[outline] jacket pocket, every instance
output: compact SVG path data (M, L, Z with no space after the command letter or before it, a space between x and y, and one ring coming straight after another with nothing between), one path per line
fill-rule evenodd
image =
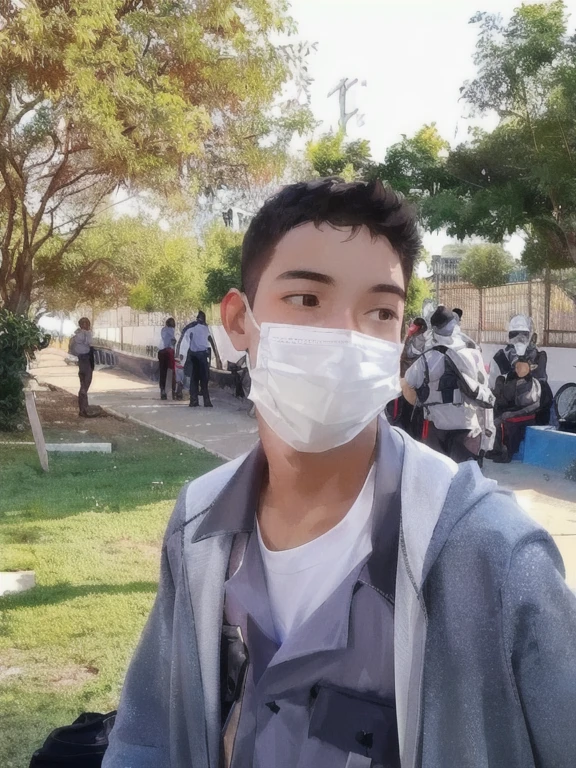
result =
M339 749L345 753L361 755L371 759L373 766L383 766L383 768L397 768L400 764L395 705L388 701L362 697L357 692L326 686L319 686L317 696L313 707L309 729L309 737L314 737Z

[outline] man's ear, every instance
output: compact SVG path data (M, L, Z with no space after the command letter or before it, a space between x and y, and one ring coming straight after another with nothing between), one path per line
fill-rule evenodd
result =
M243 297L237 289L231 289L226 295L221 303L221 319L224 327L234 347L238 351L246 351L249 347L249 339L245 329L246 323L246 309Z

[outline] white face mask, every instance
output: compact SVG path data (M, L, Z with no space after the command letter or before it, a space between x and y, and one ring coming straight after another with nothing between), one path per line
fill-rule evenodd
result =
M255 365L249 364L251 379L250 398L267 424L283 441L299 452L320 453L348 443L362 431L400 392L399 363L402 346L353 331L269 323L257 324L248 305L247 314L261 335Z
M520 357L526 354L530 339L529 334L519 334L512 339L512 343L514 347L516 354Z

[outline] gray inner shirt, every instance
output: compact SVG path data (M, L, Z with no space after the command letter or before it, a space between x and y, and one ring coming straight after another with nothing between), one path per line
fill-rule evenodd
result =
M364 768L370 767L399 768L394 689L394 593L400 517L399 476L398 487L374 508L373 550L370 556L354 570L321 606L279 646L276 641L267 593L264 568L255 532L250 535L241 566L226 583L225 615L227 624L239 627L249 660L243 683L243 693L233 706L223 731L226 768Z

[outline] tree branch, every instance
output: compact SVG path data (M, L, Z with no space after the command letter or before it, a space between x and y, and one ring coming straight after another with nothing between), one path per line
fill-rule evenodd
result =
M17 125L25 115L36 107L40 103L44 100L44 96L42 93L30 102L24 102L24 105L20 111L16 115L13 121L13 125Z

